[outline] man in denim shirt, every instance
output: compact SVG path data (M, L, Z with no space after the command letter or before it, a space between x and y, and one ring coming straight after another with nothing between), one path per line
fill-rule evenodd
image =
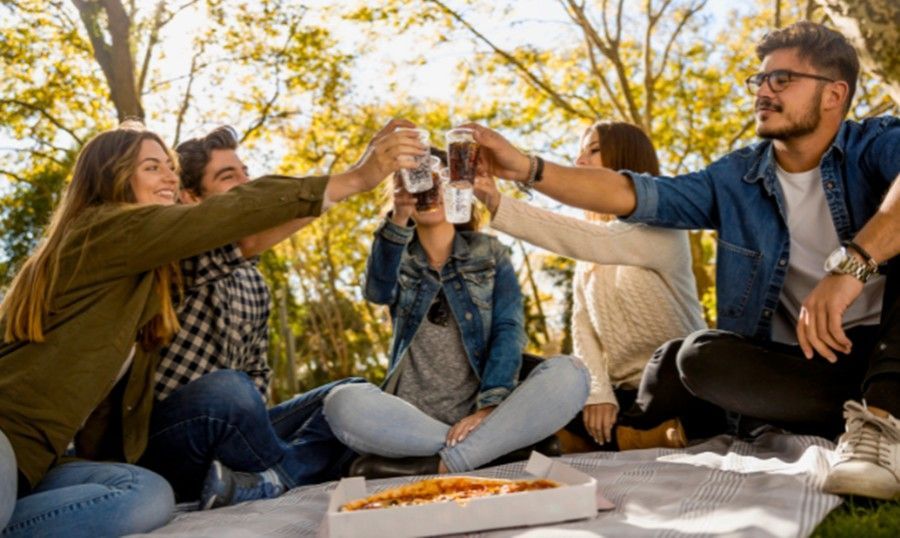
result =
M700 171L676 177L656 177L600 168L591 170L563 167L519 152L496 132L474 125L488 172L525 183L562 202L591 211L627 216L627 220L666 227L717 230L717 309L719 330L704 330L660 347L646 369L637 406L647 427L684 412L699 399L742 419L744 432L748 418L803 433L834 436L843 424L847 431L839 440L839 458L824 487L830 492L900 499L900 373L900 313L896 256L900 248L900 119L888 116L857 122L844 119L855 89L859 66L856 53L843 36L818 24L802 22L766 35L756 48L762 69L746 81L755 96L756 133L765 140L727 155Z

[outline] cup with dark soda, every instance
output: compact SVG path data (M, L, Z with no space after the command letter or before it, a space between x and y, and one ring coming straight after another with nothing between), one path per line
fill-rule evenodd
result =
M474 130L466 128L451 129L446 133L449 175L449 182L445 185L444 198L444 208L447 221L453 223L464 223L470 221L474 194L473 188L479 156L479 146L474 138Z
M474 184L480 148L474 138L474 130L466 128L456 128L447 132L446 137L450 176L450 182L464 181Z

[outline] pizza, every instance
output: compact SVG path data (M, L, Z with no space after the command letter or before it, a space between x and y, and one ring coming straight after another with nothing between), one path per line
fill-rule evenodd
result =
M474 498L554 488L562 485L554 481L545 479L527 480L511 480L458 476L433 478L391 488L361 499L344 504L339 511L351 511L386 508L397 506L411 506L451 501L464 502Z

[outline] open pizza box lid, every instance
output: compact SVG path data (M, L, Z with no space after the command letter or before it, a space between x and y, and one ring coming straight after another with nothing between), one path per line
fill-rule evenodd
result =
M364 477L343 478L332 493L324 527L320 535L333 537L386 536L397 537L442 535L508 527L529 526L594 517L598 510L612 509L613 505L598 493L596 479L567 465L533 451L524 471L536 478L545 478L564 484L557 488L469 499L466 503L446 502L413 506L404 506L346 512L338 512L345 503L368 496Z

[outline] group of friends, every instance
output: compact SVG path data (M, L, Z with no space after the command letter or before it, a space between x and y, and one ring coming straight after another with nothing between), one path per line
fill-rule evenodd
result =
M257 265L258 255L313 221L332 205L369 190L429 152L446 161L446 153L422 144L406 120L393 119L373 137L359 162L345 172L325 177L266 176L250 181L233 130L222 127L170 150L158 134L127 124L95 136L80 150L70 182L41 243L19 270L0 307L0 526L3 536L108 536L151 531L172 519L175 501L198 500L201 510L277 496L287 490L352 474L371 476L464 472L504 460L532 447L558 453L560 437L571 451L677 446L723 433L749 437L774 429L838 440L838 458L824 486L828 492L900 499L900 314L896 257L900 247L900 120L892 116L847 121L859 71L858 55L842 35L818 24L803 22L768 33L755 48L762 67L745 82L755 96L755 123L760 142L730 153L697 172L663 177L653 144L639 126L603 121L586 129L573 167L522 152L495 130L468 123L481 150L475 193L489 211L492 228L577 261L574 280L573 356L523 357L525 342L522 295L508 250L496 237L480 232L477 211L468 223L449 224L441 208L418 212L413 196L392 184L390 210L375 232L364 280L364 299L387 306L394 326L387 375L381 387L359 378L338 380L268 408L269 367L266 360L270 293ZM697 297L687 230L716 230L716 329L707 329ZM497 177L586 211L584 220L554 213L498 192Z

